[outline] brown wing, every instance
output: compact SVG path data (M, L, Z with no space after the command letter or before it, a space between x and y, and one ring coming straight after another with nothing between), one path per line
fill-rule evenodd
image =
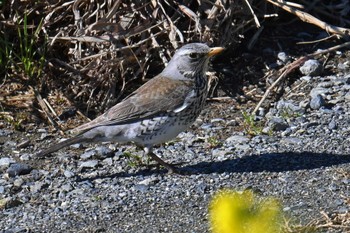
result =
M164 113L178 109L184 104L188 95L190 95L194 85L193 81L175 80L160 76L155 77L143 85L121 102L111 108L102 115L92 121L82 125L72 130L73 133L82 133L98 126L117 124L123 124L141 120L155 115L160 113Z

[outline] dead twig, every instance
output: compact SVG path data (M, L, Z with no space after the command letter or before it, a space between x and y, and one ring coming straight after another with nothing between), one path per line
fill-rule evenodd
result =
M253 16L255 23L258 29L259 27L260 29L260 25L261 26L259 21L255 13L250 4L248 0L245 0L245 2L248 7L250 11Z
M264 101L275 86L282 80L291 72L298 67L307 60L307 56L303 56L305 57L302 57L290 64L281 69L278 73L280 73L279 77L277 78L265 92L262 98L257 105L253 111L252 114L255 115L255 114L258 110Z
M39 105L50 123L55 127L55 129L59 131L59 133L63 135L63 133L58 124L54 121L52 115L51 117L50 111L42 97L38 91L34 90L34 93Z
M346 37L350 36L350 29L331 25L315 17L310 14L290 6L289 5L286 1L282 0L277 1L271 0L266 0L276 6L277 6L290 13L295 15L301 20L307 23L310 23L319 27L331 34L336 34L342 37Z

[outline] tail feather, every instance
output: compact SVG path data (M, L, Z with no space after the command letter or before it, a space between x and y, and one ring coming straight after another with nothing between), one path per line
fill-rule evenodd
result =
M78 135L78 136L68 139L52 146L48 148L43 150L36 154L36 157L44 157L49 154L50 154L70 145L83 142L87 142L88 140L85 138L81 136L83 135Z

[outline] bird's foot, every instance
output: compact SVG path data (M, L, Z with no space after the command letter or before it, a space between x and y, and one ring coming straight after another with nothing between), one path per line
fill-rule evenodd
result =
M166 168L168 172L168 174L179 174L184 175L187 173L185 172L180 170L180 169L173 165L166 162L160 158L155 154L152 152L151 151L148 155L159 164Z

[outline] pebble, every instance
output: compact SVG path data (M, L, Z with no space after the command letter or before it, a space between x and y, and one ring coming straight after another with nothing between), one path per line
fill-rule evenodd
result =
M7 170L7 172L10 177L14 177L16 176L29 174L32 170L32 166L31 168L29 165L21 163L14 163L10 165L10 166Z
M97 161L99 160L90 160L88 161L82 162L79 167L82 168L93 168L97 166L99 162Z
M279 52L277 55L278 61L276 62L280 65L285 64L290 60L290 56L289 56L284 52ZM283 64L280 64L281 63Z
M145 191L149 190L149 186L144 184L136 184L135 186L134 184L134 188L133 186L134 190L136 190L142 192L147 192Z
M276 107L280 114L282 112L288 114L292 114L296 113L303 114L305 111L305 109L291 101L289 101L279 100Z
M346 99L344 100L350 101L350 91L346 93L344 97Z
M328 92L329 94L329 90L328 88L320 87L316 87L312 89L309 95L310 95L311 98L315 98L318 94L319 95L325 96Z
M13 133L9 130L4 129L0 129L0 136L4 137L9 136Z
M35 183L34 181L34 184L30 186L30 192L33 193L38 193L42 188L44 184L44 183L40 181L36 181Z
M337 127L336 121L333 119L329 122L328 127L328 129L333 130L335 130Z
M155 183L159 182L159 179L156 177L149 177L151 178L147 178L139 182L138 184L143 185L148 185L146 186L157 184Z
M269 127L272 129L270 130L277 131L282 131L286 130L289 126L287 122L283 119L279 117L275 117L271 119L270 119L269 123L268 121Z
M15 187L21 187L24 182L25 181L21 178L17 178L14 182L15 183L13 183Z
M225 142L228 146L229 145L244 144L248 142L249 142L250 139L248 137L239 135L234 135L232 136L231 136L225 140Z
M109 166L113 165L113 159L109 157L109 158L104 159L102 162L105 164Z
M89 150L80 155L80 158L84 160L90 159L92 157L96 154L96 151L94 150Z
M21 161L28 161L30 158L30 154L29 153L25 153L21 155L20 158Z
M97 153L97 155L105 157L106 156L112 153L113 151L109 148L105 146L97 146L95 149L95 150Z
M322 65L318 61L313 59L308 59L299 69L300 71L303 75L314 76L320 75L323 69Z
M67 170L64 171L64 175L66 178L70 178L74 176L75 176L74 172Z
M73 190L73 188L71 184L64 184L61 186L61 190L66 191L64 192L69 192Z
M7 140L9 141L5 141L4 146L10 147L14 148L17 147L17 143L15 141Z
M343 63L338 63L337 68L337 69L341 70L345 70L349 68L349 62L348 61Z
M325 105L325 101L321 95L318 94L312 98L310 102L310 108L316 110L320 109L321 107Z
M15 160L11 159L13 158L7 157L2 157L4 158L0 158L0 167L8 167L11 163L15 163Z
M307 82L310 82L312 78L311 76L305 75L307 76L303 76L299 79Z

